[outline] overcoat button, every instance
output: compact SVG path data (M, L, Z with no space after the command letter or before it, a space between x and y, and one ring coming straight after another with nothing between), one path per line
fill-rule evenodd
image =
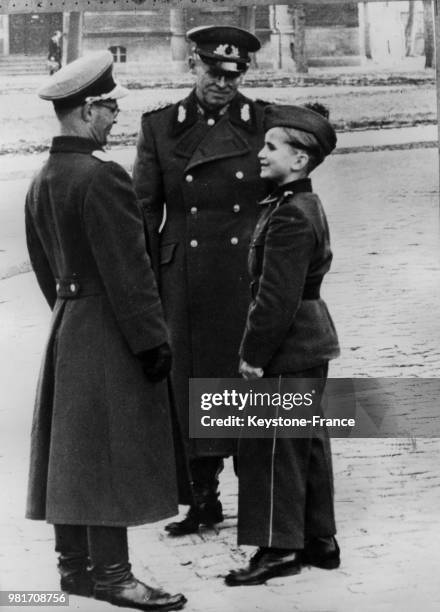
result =
M240 205L238 204L234 204L233 209L234 212L236 213L240 211Z
M71 284L70 286L70 290L73 294L74 293L76 288L75 284Z
M194 207L191 207L190 211L192 214L196 214L198 211L197 207L193 206Z
M236 174L236 178L239 179L243 179L244 175L242 171L237 171Z
M193 176L189 174L185 177L186 182L188 182L189 183L193 181Z
M232 245L237 245L238 243L239 242L237 237L232 237L230 241Z
M213 126L215 124L215 120L213 118L209 118L207 121L207 123L209 126Z
M198 241L196 240L191 240L190 245L190 246L194 248L198 246Z

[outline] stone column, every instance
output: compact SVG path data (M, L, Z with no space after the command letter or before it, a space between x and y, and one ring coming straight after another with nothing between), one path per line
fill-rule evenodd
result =
M361 64L366 64L367 59L371 59L370 28L368 10L368 4L365 2L359 2L358 5L359 29L359 48L360 58Z
M405 38L400 13L403 5L399 2L372 2L369 6L369 11L372 59L376 62L384 66L392 66L393 64L400 63L405 55Z
M295 64L293 58L294 31L291 16L288 5L271 5L269 14L271 31L271 43L274 60L273 65L274 69L286 71L296 71Z
M239 26L240 27L254 34L256 29L256 6L255 5L251 6L239 6ZM258 54L252 54L252 57L250 66L254 68L258 67L258 62L256 56Z
M81 56L82 48L83 15L82 12L77 11L75 12L69 12L68 27L66 33L66 63L69 63Z
M294 30L293 43L293 49L291 49L296 70L299 73L307 73L308 70L305 41L306 31L306 18L305 7L303 4L299 4L292 7L292 13Z
M0 55L5 56L9 56L9 15L5 14L0 15Z
M70 13L66 12L63 12L62 30L63 34L62 45L62 67L67 63L67 51L68 41L69 21L69 17Z
M188 48L186 40L186 34L184 9L171 8L170 13L171 50L171 56L173 67L176 72L182 73L187 71L187 62Z

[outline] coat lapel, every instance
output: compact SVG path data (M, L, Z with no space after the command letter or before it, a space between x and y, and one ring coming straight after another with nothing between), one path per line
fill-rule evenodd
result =
M178 141L175 147L175 154L189 160L196 151L200 144L212 129L212 128L202 121L198 121L187 130Z
M209 126L200 116L194 90L187 98L176 105L172 129L172 135L178 139L174 148L176 155L189 160L185 171L205 163L221 159L248 154L251 149L243 134L243 130L253 133L256 129L255 113L252 102L239 93L231 103L225 116L218 120L214 127Z
M225 115L215 126L211 127L194 151L185 169L186 172L199 165L226 158L230 158L248 154L252 150L245 138L239 133Z

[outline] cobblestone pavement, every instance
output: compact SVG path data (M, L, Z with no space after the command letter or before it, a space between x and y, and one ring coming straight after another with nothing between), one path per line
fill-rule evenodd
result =
M135 571L148 582L188 595L188 612L249 612L253 610L287 612L415 612L421 610L432 612L440 609L438 570L440 566L440 478L439 474L440 438L333 439L337 518L342 556L341 568L331 572L306 568L299 576L272 580L264 586L231 589L224 585L221 577L230 569L242 565L251 550L235 546L236 505L236 482L230 464L222 475L221 489L227 517L217 532L211 530L176 540L165 536L161 524L130 529L130 540ZM342 356L331 365L331 376L439 377L439 334L440 272L438 236L437 153L433 148L408 151L388 151L334 156L317 172L313 182L327 209L332 234L334 265L323 290L341 337ZM51 526L23 519L30 426L34 388L49 318L49 314L31 274L21 274L0 282L0 371L2 395L0 406L0 474L3 496L0 512L0 585L2 589L57 589L57 580ZM72 596L69 607L83 611L112 609L106 604Z

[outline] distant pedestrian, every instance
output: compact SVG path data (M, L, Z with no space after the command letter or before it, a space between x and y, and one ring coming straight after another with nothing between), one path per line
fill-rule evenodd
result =
M26 200L26 227L29 255L41 289L53 312L50 331L39 378L32 431L27 517L54 523L62 590L72 594L87 595L121 606L147 610L181 610L186 600L182 594L171 595L137 580L130 571L126 527L154 522L177 514L177 494L172 425L165 379L172 365L167 329L147 251L143 221L128 173L102 150L119 111L117 100L128 92L112 80L113 57L107 50L72 62L52 77L38 95L53 102L61 133L53 139L49 158L30 186Z
M49 40L48 58L48 62L49 72L51 75L58 71L61 67L62 63L62 47L61 42L63 35L60 30L56 30L52 36Z
M249 272L252 280L253 296L240 349L240 370L245 379L265 377L276 378L281 391L288 378L313 379L316 392L313 410L320 411L320 402L327 378L328 361L339 354L337 335L326 305L320 297L320 288L324 275L328 272L332 258L327 220L320 199L313 192L309 174L336 146L336 135L330 123L321 115L309 109L293 106L268 106L265 112L265 144L259 155L262 178L270 179L278 185L274 192L260 203L261 212L251 243L249 258ZM248 566L226 576L228 586L260 584L273 577L299 573L304 563L330 569L340 566L339 549L335 537L332 465L328 432L323 428L303 438L281 438L275 427L271 439L240 439L238 455L239 493L238 544L259 546Z

